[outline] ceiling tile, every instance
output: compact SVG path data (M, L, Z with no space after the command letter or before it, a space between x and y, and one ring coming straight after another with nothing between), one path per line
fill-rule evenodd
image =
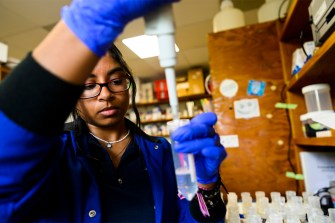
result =
M178 28L176 32L176 40L177 44L181 50L184 50L192 48L196 48L200 47L207 46L207 34L211 32L212 32L212 20L207 20L192 24L181 27L178 27Z
M47 34L47 33L48 32L41 28L35 28L37 29L30 30L26 32L23 32L17 35L13 35L7 38L4 38L4 42L8 43L9 47L9 52L10 56L20 59L26 55L26 54L37 46ZM21 52L22 55L12 55L11 50L11 48L16 48L18 49L13 52Z
M174 14L175 16L176 26L183 26L203 21L204 20L208 20L213 19L213 15L215 15L220 9L220 0L183 0L175 4L173 4Z
M60 10L63 5L69 4L70 0L47 0L49 1L43 0L1 0L1 5L9 10L22 16L27 20L32 22L39 26L43 26L55 23L60 19Z
M132 71L133 71L134 75L143 79L150 78L148 79L153 79L162 78L164 74L163 70L161 69L157 60L157 58L151 58L143 60L139 58L140 59L137 59L127 60L127 62Z
M20 33L20 32L29 30L36 26L35 24L27 20L19 14L13 12L4 7L2 7L2 1L0 4L0 39L10 35Z
M192 66L208 66L208 49L206 45L205 47L195 48L183 51L183 53L190 64L192 64Z

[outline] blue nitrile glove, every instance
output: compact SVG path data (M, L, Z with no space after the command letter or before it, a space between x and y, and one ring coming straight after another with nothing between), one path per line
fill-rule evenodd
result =
M87 47L98 56L103 56L109 47L110 45L123 30L127 23L134 19L146 14L146 13L151 11L164 4L174 2L179 0L73 0L70 6L66 6L62 9L62 13L61 17L66 24Z
M194 154L196 168L197 182L204 184L208 184L213 183L217 181L219 176L219 168L220 164L227 154L224 148L220 143L219 136L215 132L213 127L217 120L217 116L213 112L201 113L203 114L198 115L190 121L190 124L185 125L179 128L172 133L171 139L177 142L174 146L175 147L175 151L183 153L190 153Z

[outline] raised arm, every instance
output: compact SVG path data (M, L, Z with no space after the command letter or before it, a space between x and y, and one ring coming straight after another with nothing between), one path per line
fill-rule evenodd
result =
M33 57L45 68L61 79L76 84L80 84L84 82L88 73L92 70L99 57L103 56L110 45L123 30L127 23L151 11L164 4L174 2L178 0L139 0L141 1L127 0L73 0L71 5L62 9L62 20L50 33L47 37L33 52Z

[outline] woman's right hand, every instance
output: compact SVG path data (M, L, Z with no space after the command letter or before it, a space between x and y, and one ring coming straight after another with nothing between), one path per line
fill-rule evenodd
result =
M127 23L134 19L144 15L149 12L154 10L163 5L166 4L178 1L179 0L73 0L71 4L62 9L62 18L65 23L86 46L95 54L100 57L103 56L110 45L123 30Z

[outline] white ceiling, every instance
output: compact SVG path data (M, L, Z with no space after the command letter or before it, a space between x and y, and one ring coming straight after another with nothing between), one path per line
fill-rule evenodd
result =
M21 60L30 51L46 36L48 32L60 18L60 10L63 5L69 4L71 0L0 0L0 41L8 45L9 49L9 57ZM188 68L196 66L208 67L207 34L212 32L212 20L215 14L219 11L220 5L220 0L183 0L173 5L176 27L176 42L180 50L177 56L177 62L176 71L179 73L185 72ZM140 18L128 24L124 31L118 38L115 43L120 49L129 65L135 74L141 78L159 78L163 77L164 73L160 67L157 57L142 60L129 50L121 41L121 39L144 34L144 20ZM249 24L257 22L256 16L257 8L266 1L264 0L233 0L235 7L242 9L245 13L246 23Z

